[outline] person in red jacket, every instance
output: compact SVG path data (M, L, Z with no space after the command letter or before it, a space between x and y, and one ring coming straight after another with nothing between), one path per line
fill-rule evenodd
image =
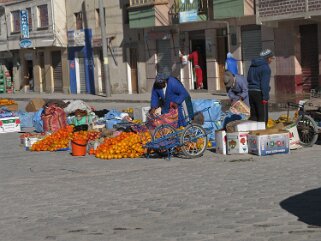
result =
M202 89L203 87L203 72L202 67L203 69L203 64L202 57L200 51L200 47L196 47L196 48L192 53L188 55L188 59L191 60L192 60L193 67L195 72L196 80L196 85L197 89Z

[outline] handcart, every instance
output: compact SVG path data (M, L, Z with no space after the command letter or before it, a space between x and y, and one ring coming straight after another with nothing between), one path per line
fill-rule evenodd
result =
M175 123L166 124L162 124L156 127L153 132L151 141L146 144L147 152L147 157L149 157L151 152L154 151L163 155L167 155L169 160L174 153L182 154L186 158L194 158L202 156L205 151L207 147L208 141L208 135L214 131L214 126L207 128L202 127L201 123L196 123L196 116L201 115L206 111L210 117L210 106L196 113L191 117L187 116L186 119L187 124L185 127L175 128ZM155 117L158 118L162 118L162 115Z
M289 107L293 107L297 108L298 113L298 117L296 123L297 128L299 136L300 142L303 146L311 146L315 144L318 139L318 137L321 132L321 127L317 124L321 124L321 92L316 92L315 90L311 90L310 97L308 100L303 100L299 102L299 104L292 103L288 103L288 116L289 114Z

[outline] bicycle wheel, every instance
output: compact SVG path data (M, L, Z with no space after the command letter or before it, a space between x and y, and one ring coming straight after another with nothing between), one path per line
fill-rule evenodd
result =
M205 151L207 147L208 141L207 135L205 130L201 125L195 124L191 124L186 127L181 136L180 145L181 143L181 149L186 158L194 158L202 156Z
M306 115L302 116L299 116L297 122L297 128L299 136L300 142L303 146L312 146L316 142L318 138L318 134L317 132L318 128L316 123L315 122L310 116Z
M176 132L175 128L168 124L164 124L155 128L154 132L152 136L152 141L155 142L160 139L165 139L169 142L172 138L173 139L178 137L174 134ZM168 152L168 151L165 146L156 150L159 154L167 154Z

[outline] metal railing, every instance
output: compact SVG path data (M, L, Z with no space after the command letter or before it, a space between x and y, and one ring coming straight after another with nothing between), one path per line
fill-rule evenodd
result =
M160 4L168 4L169 2L169 0L130 0L130 7L137 6L151 5L155 4L153 5Z

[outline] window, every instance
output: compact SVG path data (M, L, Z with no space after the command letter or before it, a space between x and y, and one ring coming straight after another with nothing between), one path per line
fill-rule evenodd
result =
M38 27L41 28L48 28L49 24L48 23L48 9L47 5L41 5L37 7L38 9Z
M32 19L31 12L31 8L27 8L28 13L28 17L29 31L33 30L32 29Z
M73 15L75 15L76 23L76 29L78 30L83 29L83 14L82 12L78 12Z
M20 11L14 11L12 12L11 13L11 23L12 27L11 28L11 32L16 33L20 32Z

